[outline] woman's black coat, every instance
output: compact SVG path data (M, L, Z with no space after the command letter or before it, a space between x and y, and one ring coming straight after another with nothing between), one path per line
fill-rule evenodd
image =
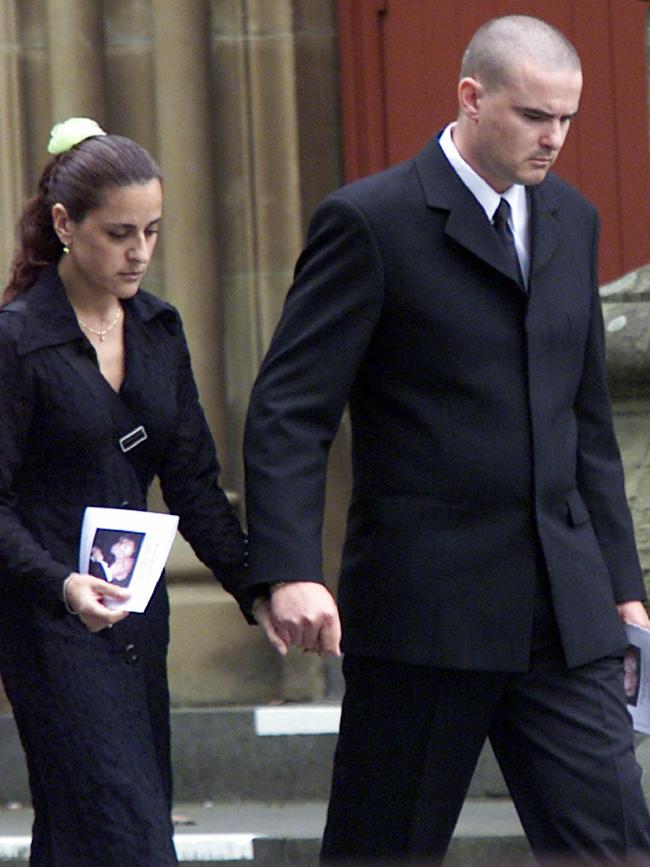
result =
M218 482L219 469L211 437L199 402L181 322L174 308L142 290L124 304L125 378L119 393L126 414L146 429L148 438L127 456L120 450L112 416L110 386L83 356L96 363L95 351L83 335L54 267L47 267L32 288L0 311L0 670L26 750L36 816L31 863L72 867L83 864L150 867L176 863L170 841L169 699L167 685L168 599L162 579L144 615L132 614L113 628L92 635L62 602L62 580L78 567L79 535L84 508L89 505L145 509L148 486L157 474L168 509L180 517L179 528L198 556L235 596L244 555L244 536ZM90 384L77 368L80 360L89 370Z

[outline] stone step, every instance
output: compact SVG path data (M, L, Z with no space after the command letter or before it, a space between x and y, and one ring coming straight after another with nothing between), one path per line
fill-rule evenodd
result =
M194 802L266 801L270 803L326 800L329 793L331 769L340 712L339 703L303 704L181 709L172 710L172 750L175 792L178 800ZM6 714L0 716L0 805L12 802L29 803L29 793L24 759L13 718ZM509 793L488 743L482 753L469 790L469 797L505 797ZM637 735L637 758L646 772L650 768L650 737ZM646 795L650 797L650 773L645 772L643 782Z
M193 823L177 826L179 849L184 864L257 865L272 867L306 867L317 864L318 843L323 826L340 708L336 702L317 705L271 705L234 708L210 708L173 711L172 718L176 813ZM527 845L491 751L487 746L481 757L447 862L452 867L488 867L527 864ZM15 809L0 809L0 864L25 864L31 816L24 762L12 717L0 716L0 804L14 803ZM638 737L637 754L643 767L650 767L650 738Z
M341 705L334 703L179 709L172 711L172 750L175 794L179 800L194 802L266 801L270 803L326 800L329 793L331 769ZM12 802L29 803L30 798L24 759L13 719L9 714L0 717L0 805ZM476 797L506 795L507 791L490 750L487 746L476 770L469 794Z
M254 803L177 803L174 814L176 821L175 842L180 862L185 867L292 867L317 867L319 846L326 813L325 801L284 804ZM521 865L529 858L529 851L518 819L510 801L506 799L469 799L463 809L446 863L451 867L473 867L477 865ZM30 809L0 810L0 864L17 866L27 864L32 813Z
M315 867L325 815L333 754L341 707L335 702L316 705L273 705L231 708L209 708L172 711L172 723L176 805L175 814L190 821L176 826L178 853L184 865L263 865L269 867ZM507 798L468 799L450 853L450 865L497 864L506 865L527 848L515 813ZM0 804L13 803L14 809L0 809L0 864L26 864L32 815L24 763L13 719L7 715L0 717ZM489 754L482 758L471 792L501 791Z

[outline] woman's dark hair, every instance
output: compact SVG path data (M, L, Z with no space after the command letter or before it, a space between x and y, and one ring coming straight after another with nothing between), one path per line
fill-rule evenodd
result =
M43 267L58 262L62 252L62 245L54 230L51 213L52 206L57 203L64 205L71 219L80 223L89 212L102 206L106 189L146 183L155 179L162 180L159 167L147 151L129 138L116 135L105 135L88 138L66 151L53 157L45 167L39 182L37 194L27 201L17 225L17 249L11 266L10 277L2 297L4 305L30 287Z

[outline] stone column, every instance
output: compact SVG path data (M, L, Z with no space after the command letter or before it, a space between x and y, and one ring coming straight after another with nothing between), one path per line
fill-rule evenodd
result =
M218 446L222 463L227 472L226 435L227 417L224 394L222 323L222 303L215 252L217 231L213 154L214 140L210 109L209 28L209 4L204 0L152 0L158 143L158 152L165 180L164 229L164 262L166 295L181 311L192 350L194 369L203 405Z
M153 54L153 16L150 0L113 0L104 5L105 72L107 113L107 131L128 136L149 150L155 159L159 161ZM147 272L144 288L160 296L165 296L164 261L165 234L163 229L155 255Z
M21 117L21 97L19 81L18 39L16 13L16 0L0 0L0 105L3 109L0 123L0 288L4 287L15 246L15 224L22 207L26 192L25 161Z
M220 268L224 286L228 367L227 381L234 448L239 447L252 382L278 319L305 233L307 220L319 200L341 182L339 138L335 4L316 0L214 0L212 50L218 193L227 204L228 221L222 221L219 234ZM333 449L328 484L328 503L324 551L328 579L336 574L349 476L344 441L339 440ZM321 660L292 651L282 664L279 697L292 700L318 699L327 692L330 679Z
M220 222L218 237L219 267L224 292L227 382L233 452L239 452L250 388L276 324L304 238L307 220L319 200L341 182L338 103L337 44L334 2L319 0L212 0L212 50L215 171L217 182L217 199L227 217ZM236 469L241 487L241 466Z
M90 116L103 125L106 121L105 110L103 32L103 5L95 0L47 0L47 27L51 114L55 122L70 116Z
M214 146L218 201L223 202L229 219L221 221L218 241L220 272L224 287L228 394L232 415L231 441L234 453L239 453L250 388L279 313L300 246L302 233L299 170L298 134L294 82L294 39L291 3L254 0L215 0L212 5L213 110L216 134ZM237 467L239 488L243 484L241 466Z
M51 122L50 107L50 82L48 64L46 0L15 0L21 97L20 116L20 125L22 129L24 150L22 155L26 177L26 189L30 194L35 191L38 178L49 156L46 149Z

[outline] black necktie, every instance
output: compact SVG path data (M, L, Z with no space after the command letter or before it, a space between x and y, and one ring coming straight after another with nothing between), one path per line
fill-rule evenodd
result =
M512 271L520 285L525 289L525 285L519 261L516 250L514 239L508 220L510 213L510 204L502 197L498 206L494 214L493 221L494 228L502 243L509 263L510 263Z

